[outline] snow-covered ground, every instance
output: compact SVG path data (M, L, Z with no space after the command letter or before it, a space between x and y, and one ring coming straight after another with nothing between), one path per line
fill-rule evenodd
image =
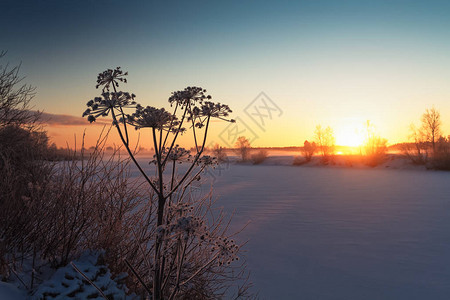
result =
M204 176L202 189L207 193L212 182L217 206L223 207L229 215L234 214L231 231L238 230L250 222L238 239L243 242L248 240L245 249L254 289L262 299L415 299L449 299L450 291L450 172L426 171L423 167L409 166L403 160L391 159L379 167L371 168L358 165L351 167L344 161L324 168L313 164L292 167L294 156L280 155L270 157L261 165L229 163ZM8 284L1 283L0 288L0 299L22 299L23 294ZM139 157L146 169L153 169L152 165L148 165L149 158ZM138 173L135 168L132 173L136 177Z
M443 172L402 169L338 168L279 165L247 165L231 164L220 175L216 174L213 193L218 197L217 204L230 213L234 211L233 228L240 229L247 221L251 222L241 234L239 239L248 241L246 254L255 287L262 299L449 299L450 291L450 172ZM210 186L204 186L205 192Z
M336 163L330 166L320 166L313 162L302 166L292 166L294 156L290 155L269 156L262 165L240 164L233 162L203 177L205 192L209 191L211 181L214 185L214 195L218 198L216 204L230 214L234 214L232 225L234 230L240 230L249 220L250 223L240 235L240 241L248 241L245 250L255 289L263 299L449 299L450 291L450 172L444 172L427 170L422 166L412 166L401 156L392 156L382 165L372 168L359 164L348 165L344 156L338 157Z
M25 292L18 289L15 285L8 283L7 283L0 281L0 299L5 300L19 300L26 299L26 297L27 297Z

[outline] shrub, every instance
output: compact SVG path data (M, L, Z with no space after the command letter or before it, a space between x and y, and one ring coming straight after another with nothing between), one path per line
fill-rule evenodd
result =
M376 137L368 141L366 145L364 145L365 154L364 158L365 162L365 164L369 166L374 167L383 163L386 159L387 144L387 140L379 137Z
M140 204L142 199L138 182L129 182L128 166L129 162L120 158L118 152L105 158L102 144L98 144L95 151L90 154L73 152L74 159L55 164L44 161L34 161L27 169L11 168L10 159L6 160L4 171L8 176L0 177L0 186L4 192L0 197L0 235L2 239L3 277L8 278L11 272L18 272L31 262L32 269L24 274L30 277L22 279L31 291L38 282L35 279L41 268L48 263L55 269L65 266L87 249L106 249L106 256L111 264L111 269L117 271L124 268L116 257L134 256L138 248L132 247L136 242L136 237L132 235L133 230L138 232L142 229L136 219L146 213Z
M427 163L429 155L428 148L425 136L422 131L422 129L417 129L412 123L410 126L410 131L409 140L413 143L406 143L402 145L402 151L403 155L409 159L413 164L421 165L425 165Z
M213 155L217 158L218 162L220 163L224 162L228 160L227 153L226 155L225 149L218 144L215 144L212 150Z
M387 144L387 140L382 138L375 133L375 128L370 121L366 121L366 138L363 145L362 150L363 157L365 164L369 166L374 167L382 163L386 160Z
M302 149L302 152L306 162L310 162L314 154L317 150L317 146L315 142L313 142L311 143L306 140L305 139L304 145Z
M450 170L450 143L449 139L441 136L436 142L436 149L434 154L429 164L431 168L439 170Z
M135 264L141 259L136 255L138 242L148 244L149 227L138 222L142 218L151 219L152 207L140 205L141 193L138 182L130 182L128 170L129 161L122 159L117 151L106 157L103 148L106 137L100 137L93 153L64 151L48 144L46 132L40 131L38 121L39 114L31 112L29 104L34 94L34 87L19 84L23 78L18 77L19 66L8 70L7 67L0 66L0 173L0 271L3 280L8 280L12 274L19 279L25 289L32 290L43 278L42 269L50 264L54 269L64 266L87 249L107 249L105 256L110 263L110 268L115 271L124 270L125 263L117 257L126 257ZM67 160L62 162L53 162L61 159ZM134 232L141 234L135 237Z
M251 159L253 164L260 164L265 161L268 156L268 151L263 149L261 149L256 153L252 155Z

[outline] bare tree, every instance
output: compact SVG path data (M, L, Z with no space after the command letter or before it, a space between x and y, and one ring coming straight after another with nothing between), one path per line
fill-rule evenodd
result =
M428 150L426 144L426 138L424 134L420 128L417 128L414 124L410 124L410 132L409 139L412 143L406 143L403 148L403 154L415 164L426 164L428 159Z
M434 107L430 109L426 109L425 113L422 116L422 131L426 138L427 142L431 143L434 155L436 151L436 143L441 134L441 123L440 114L438 110L437 111Z
M251 145L248 139L243 136L239 136L235 144L235 146L238 152L241 156L242 161L247 161L249 158L250 151L251 147Z
M34 126L40 115L39 113L31 111L30 102L33 98L35 94L35 87L22 83L24 77L19 76L20 64L16 66L10 67L8 63L4 64L1 63L1 59L6 55L6 51L1 51L0 54L0 127L4 127L10 125L26 126L30 128Z
M317 125L315 131L315 139L319 149L322 155L322 160L324 163L328 162L330 156L334 154L335 146L335 139L333 131L331 127L329 125L328 127L324 129L321 125Z

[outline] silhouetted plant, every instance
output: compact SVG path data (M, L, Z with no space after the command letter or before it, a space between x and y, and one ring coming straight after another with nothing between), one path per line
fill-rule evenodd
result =
M218 276L225 274L223 268L236 259L239 248L236 242L226 236L219 222L207 223L206 214L210 212L205 202L192 200L190 185L199 179L201 174L207 167L216 163L217 159L203 154L212 118L233 122L229 117L231 110L227 105L211 102L212 97L206 94L206 90L199 87L188 87L181 91L173 92L169 99L173 112L149 106L144 107L136 103L134 94L118 91L119 83L126 82L126 74L119 68L107 70L99 75L97 81L97 88L102 88L102 94L87 103L88 108L83 114L91 123L100 117L111 116L112 121L127 152L157 199L150 198L148 202L149 207L155 203L156 220L150 220L148 225L155 229L150 250L152 257L144 256L149 271L144 274L129 262L127 264L153 299L173 299L196 289L209 297L220 292L219 288L210 290ZM137 130L146 129L150 130L155 153L153 162L156 170L156 177L149 176L138 162L131 148L128 131L130 127ZM176 142L179 135L189 131L192 133L193 141L195 146L192 152L178 146ZM181 163L189 164L184 173L178 174L177 165ZM146 282L147 275L151 277L151 285ZM133 113L128 113L127 109L134 109Z

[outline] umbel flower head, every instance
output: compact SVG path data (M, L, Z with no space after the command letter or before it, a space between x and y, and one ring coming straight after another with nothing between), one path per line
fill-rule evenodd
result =
M138 104L136 107L136 111L131 115L127 115L127 122L131 125L135 126L136 130L142 128L146 127L161 130L169 130L173 127L176 127L179 123L176 116L167 111L163 108L159 109L154 107L149 106L145 107L145 108Z
M183 160L187 160L191 157L190 152L191 151L184 149L186 148L180 147L178 144L174 147L173 147L168 156L168 160L173 161L177 161L181 163ZM162 150L162 155L164 158L167 154L167 151L170 150L166 147L165 146Z
M206 90L200 87L188 87L184 89L185 90L172 92L172 96L168 99L170 104L176 103L184 107L188 107L190 111L190 116L187 117L189 121L194 118L209 117L219 118L223 120L234 122L234 120L226 120L225 118L229 116L232 111L228 105L223 105L219 103L216 103L209 101L213 98L209 95L206 95ZM199 122L201 123L196 124L197 127L202 127L203 122Z
M113 85L113 87L118 87L119 85L119 81L125 83L127 83L127 79L124 77L128 75L128 72L123 72L120 67L115 68L117 69L109 69L99 74L97 78L97 82L96 89L103 85L103 91L109 91L110 85Z
M214 103L210 101L205 101L200 105L193 108L191 114L188 118L188 121L195 120L195 127L200 128L204 126L207 119L212 118L218 118L222 120L234 123L236 121L233 119L229 119L231 120L226 119L232 111L228 105L223 105L219 103Z
M203 166L210 166L214 167L214 166L218 165L218 161L216 157L211 156L207 155L203 155L198 159L197 164Z
M229 107L228 105L223 105L219 103L215 103L208 101L207 101L202 104L201 109L201 115L206 116L208 116L218 118L223 118L228 117L231 112L232 114L232 110Z
M194 208L192 205L180 201L180 202L175 203L170 206L169 205L169 209L168 213L171 215L171 219L189 214L190 214L193 212Z
M201 237L210 234L206 234L207 230L207 226L205 224L204 220L196 216L182 216L177 219L172 223L170 225L170 231L175 233L177 235L181 235L186 242L190 236L196 236Z
M211 251L218 251L218 265L221 266L225 264L229 265L232 261L239 260L239 257L237 257L237 252L238 254L239 247L234 241L227 238L218 237L216 241L215 240L215 244L212 248Z
M83 114L82 117L88 116L88 121L92 123L100 116L108 116L111 110L115 109L118 110L121 108L132 107L137 104L134 100L135 96L136 95L125 92L104 92L101 97L95 97L94 99L87 102L88 107Z
M209 95L206 95L206 90L200 87L187 87L182 91L178 91L172 92L172 96L168 100L170 104L176 103L182 106L183 107L188 105L191 104L191 105L197 102L201 103L205 100L213 98Z

